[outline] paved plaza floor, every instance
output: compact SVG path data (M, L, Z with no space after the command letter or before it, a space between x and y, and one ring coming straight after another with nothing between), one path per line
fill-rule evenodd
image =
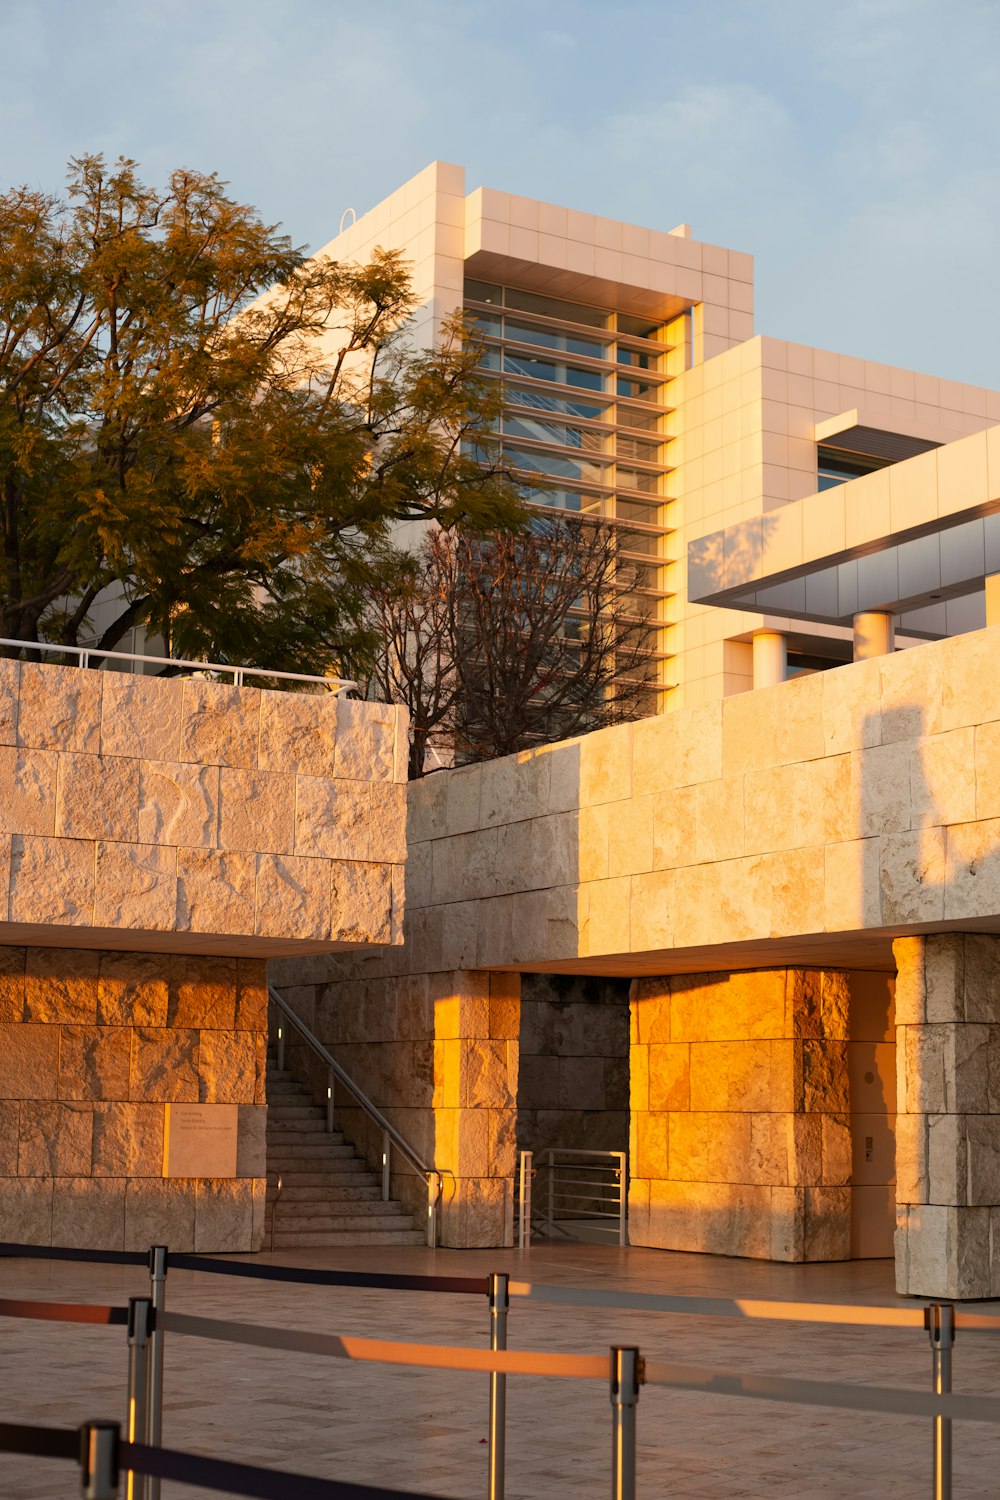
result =
M357 1364L172 1336L166 1353L164 1441L169 1446L335 1478L469 1500L486 1494L487 1377ZM925 1497L930 1493L930 1424L924 1420L819 1410L645 1387L639 1400L639 1496L700 1500ZM509 1347L604 1354L611 1343L636 1343L648 1355L734 1371L929 1388L930 1358L926 1334L912 1330L855 1329L513 1303ZM528 1251L434 1252L408 1248L285 1252L256 1262L471 1275L504 1269L520 1279L596 1288L813 1301L896 1303L889 1261L791 1266L656 1251L576 1245ZM175 1272L168 1275L170 1309L305 1330L485 1347L489 1331L486 1298L329 1289ZM610 1494L610 1403L605 1383L513 1377L508 1380L508 1500L601 1500ZM62 1425L123 1414L126 1361L124 1330L0 1319L0 1420ZM143 1270L5 1259L0 1262L0 1296L115 1303L149 1290ZM1000 1471L1000 1430L965 1422L955 1427L955 1500L995 1497ZM0 1455L0 1494L8 1500L60 1500L80 1494L71 1465ZM965 1334L955 1345L955 1390L1000 1395L1000 1336ZM208 1491L164 1483L163 1500L207 1500Z

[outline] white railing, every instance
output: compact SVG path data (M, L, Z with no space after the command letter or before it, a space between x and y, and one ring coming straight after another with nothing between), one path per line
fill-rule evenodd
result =
M120 661L181 669L186 672L205 672L231 674L235 685L242 686L246 676L312 683L323 686L334 692L357 688L358 684L352 680L228 664L149 656L139 652L120 652L92 647L78 647L47 642L30 642L0 637L0 648L16 648L21 651L76 656L78 667L89 668L92 657L101 662Z
M540 1152L521 1151L515 1190L518 1202L518 1247L529 1248L532 1234L549 1239L568 1239L627 1244L627 1152L548 1148Z

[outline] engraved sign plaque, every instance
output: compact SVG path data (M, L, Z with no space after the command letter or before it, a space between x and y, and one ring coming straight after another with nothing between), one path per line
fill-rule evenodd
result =
M216 1178L235 1178L236 1172L238 1121L238 1104L221 1104L167 1103L164 1136L163 1178L211 1177Z

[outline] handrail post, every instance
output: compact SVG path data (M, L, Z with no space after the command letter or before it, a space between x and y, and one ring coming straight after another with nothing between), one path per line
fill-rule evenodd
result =
M440 1200L441 1188L441 1180L439 1174L432 1172L427 1174L428 1205L427 1212L427 1238L428 1248L436 1249L438 1237L438 1204Z
M118 1455L120 1440L120 1423L107 1421L91 1421L83 1424L80 1429L80 1460L82 1475L82 1494L85 1500L114 1500L118 1493Z
M932 1303L925 1310L925 1325L929 1334L932 1356L932 1392L937 1396L950 1394L952 1389L952 1351L955 1339L954 1306L949 1303ZM952 1500L952 1420L936 1414L933 1420L932 1479L934 1500Z
M151 1331L153 1322L153 1305L150 1298L130 1298L128 1304L128 1381L126 1427L128 1443L144 1443L146 1439L150 1344ZM126 1500L144 1500L146 1489L145 1477L129 1468L126 1477Z
M612 1468L612 1500L636 1500L636 1410L639 1392L640 1357L638 1348L633 1346L612 1346L610 1389L613 1417Z
M627 1178L626 1153L619 1151L616 1155L618 1159L619 1215L619 1247L625 1247L627 1243Z
M149 1358L147 1440L150 1446L157 1447L162 1446L163 1379L164 1332L160 1323L160 1314L165 1311L166 1280L168 1267L168 1246L154 1245L150 1250L151 1297L154 1315L154 1322L150 1343ZM160 1476L150 1476L148 1480L148 1500L160 1500Z
M283 1021L279 1019L277 1035L277 1066L279 1071L284 1071L285 1063L285 1049L284 1026Z
M388 1202L390 1197L390 1140L388 1131L383 1131L382 1156L382 1202Z
M506 1408L506 1375L494 1370L490 1374L489 1417L489 1500L504 1500L505 1486L505 1430ZM509 1305L509 1276L505 1273L491 1273L488 1279L488 1287L490 1314L490 1350L495 1352L507 1349L507 1320Z
M327 1105L327 1132L332 1134L334 1131L334 1076L332 1070L328 1070Z

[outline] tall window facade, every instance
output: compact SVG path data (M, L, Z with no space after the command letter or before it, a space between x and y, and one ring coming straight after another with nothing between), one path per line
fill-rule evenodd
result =
M513 287L466 280L465 312L484 340L483 367L503 381L504 409L499 431L491 437L524 484L530 504L603 518L621 527L626 553L635 575L636 612L661 620L666 552L665 493L668 393L667 357L671 351L666 326L633 315L547 297ZM665 653L658 649L650 654L647 711L657 712ZM657 631L658 646L665 631Z

